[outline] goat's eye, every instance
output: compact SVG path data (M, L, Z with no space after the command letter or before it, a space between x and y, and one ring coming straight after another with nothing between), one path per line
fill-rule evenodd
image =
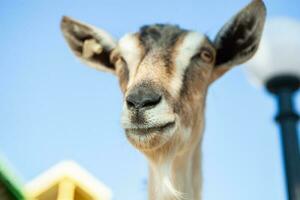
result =
M200 59L206 63L211 63L213 60L213 55L211 51L208 49L204 48L202 49L196 54L191 58L194 59Z

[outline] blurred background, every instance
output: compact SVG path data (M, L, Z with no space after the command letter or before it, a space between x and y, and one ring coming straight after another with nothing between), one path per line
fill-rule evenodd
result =
M0 33L1 39L0 58L0 152L14 167L24 184L62 160L73 160L83 167L112 190L113 199L138 200L147 199L147 163L143 156L128 143L120 125L120 117L122 102L122 96L116 78L109 74L96 71L81 64L72 54L65 42L60 31L59 24L62 16L67 15L97 26L107 31L117 38L128 32L136 32L141 25L155 23L167 23L178 24L182 27L206 33L212 39L227 20L247 4L250 0L211 0L161 1L157 0L147 1L130 0L126 1L114 0L90 0L86 1L68 0L36 1L15 0L15 1L0 1ZM219 80L210 88L207 101L206 116L206 128L203 149L203 171L204 177L203 200L221 200L261 200L265 199L286 200L283 165L278 130L273 120L276 110L275 102L263 88L257 89L250 84L244 72L243 66L238 66ZM287 16L300 20L300 0L266 0L268 18L279 16ZM297 108L299 111L300 98L299 93L296 97Z

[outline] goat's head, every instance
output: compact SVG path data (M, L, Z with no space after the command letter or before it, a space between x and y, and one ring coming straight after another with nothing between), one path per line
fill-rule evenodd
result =
M201 134L191 131L202 123L206 92L209 85L233 66L243 63L253 56L258 47L265 19L265 8L261 0L254 0L229 21L221 30L212 42L206 35L182 29L176 26L160 24L142 27L138 32L126 35L117 42L107 33L92 26L64 17L61 24L61 28L68 43L75 55L88 65L100 70L111 72L118 77L121 89L124 95L122 122L127 137L131 143L141 151L153 151L159 149L167 144L183 147L199 141Z

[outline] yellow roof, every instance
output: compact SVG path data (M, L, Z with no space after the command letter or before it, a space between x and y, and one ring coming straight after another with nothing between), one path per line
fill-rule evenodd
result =
M110 200L112 195L110 189L108 188L102 183L95 178L82 168L76 163L72 161L63 161L42 174L27 184L25 188L27 195L34 199L38 196L48 191L55 186L59 185L63 181L67 179L71 181L76 187L83 191L96 200Z

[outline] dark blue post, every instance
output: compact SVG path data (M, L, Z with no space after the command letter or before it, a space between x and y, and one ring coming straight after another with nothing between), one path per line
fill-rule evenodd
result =
M271 79L267 82L267 89L276 96L279 108L278 113L275 120L279 123L281 131L281 138L283 151L283 155L285 166L286 179L288 196L289 200L300 200L300 160L299 141L297 129L297 125L299 117L294 107L293 96L298 89L300 85L300 79L294 76L287 75L283 76L278 76Z

